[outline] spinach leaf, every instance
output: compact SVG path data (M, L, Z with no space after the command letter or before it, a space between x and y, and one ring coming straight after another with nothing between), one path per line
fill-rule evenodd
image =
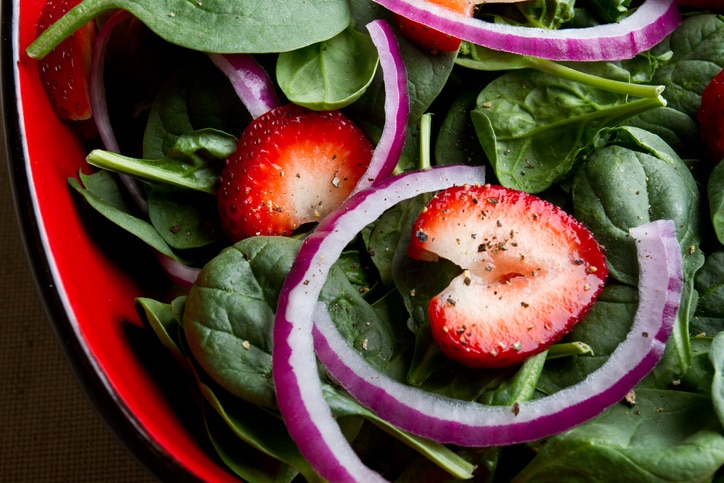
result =
M638 278L638 268L634 243L627 233L630 228L652 220L671 219L676 223L678 240L682 248L685 282L675 328L670 343L674 344L681 369L685 371L691 363L691 353L689 345L689 320L694 314L696 295L693 285L694 275L705 260L699 246L701 241L700 196L696 182L688 167L668 145L656 135L634 127L621 127L611 131L613 135L608 144L596 149L574 174L572 189L574 216L591 230L604 247L610 276L624 283L636 286Z
M700 207L700 194L696 183L689 169L673 150L657 136L640 129L631 127L622 127L609 131L612 135L608 143L593 151L576 171L573 179L572 194L575 217L589 228L604 247L611 276L619 281L636 286L638 273L635 247L632 239L627 235L630 228L652 220L663 219L672 219L676 222L678 238L685 255L695 252L701 240Z
M343 108L355 101L363 94L374 78L378 63L377 51L369 36L351 26L331 39L296 50L282 53L278 57L276 69L277 81L281 90L291 102L317 110L331 110Z
M690 343L692 356L689 364L685 371L682 371L676 349L672 344L667 345L664 355L652 372L639 383L639 387L654 389L672 389L710 395L714 369L709 359L709 351L712 339L708 337L697 336L691 338Z
M264 53L289 51L331 38L349 25L351 21L351 12L347 0L286 0L282 1L248 0L241 2L230 0L208 0L201 2L190 2L182 0L169 0L162 2L151 0L85 0L72 9L49 28L28 47L28 55L40 59L81 26L108 11L121 8L130 12L161 37L170 42L193 50L220 53Z
M444 469L451 475L460 479L471 479L475 466L470 463L443 444L425 439L400 430L364 407L351 397L326 384L323 388L325 399L336 416L342 416L359 415L393 436L426 457L430 461Z
M696 274L694 281L694 287L698 291L699 295L696 313L697 317L704 316L724 318L724 251L717 251L707 256L703 266ZM718 330L724 330L723 326ZM716 334L710 333L711 337Z
M161 343L173 356L178 363L182 366L186 366L187 358L183 348L183 335L180 322L179 322L183 309L179 312L174 311L174 307L182 306L185 302L185 296L181 296L174 300L173 303L164 303L150 298L142 297L136 298L135 305L136 310L144 324L154 332Z
M615 468L615 479L619 481L666 481L691 482L708 481L724 462L724 435L707 396L683 392L646 389L637 389L635 407L623 403L610 407L599 417L574 429L550 438L531 463L522 470L513 481L522 482L554 481L561 482L588 481L610 481L611 469Z
M150 184L146 190L147 196L148 216L150 221L169 246L177 250L188 250L209 246L223 238L218 218L218 213L216 197L193 190L168 186L160 184Z
M525 69L506 73L495 79L482 90L477 100L476 108L471 114L478 137L501 185L533 193L541 192L568 175L580 153L587 149L603 128L615 126L627 118L644 111L663 105L663 99L656 97L627 102L625 96L602 90L538 72Z
M292 483L299 474L297 470L276 458L258 450L239 437L239 435L230 424L230 420L226 420L204 401L203 408L203 418L208 438L219 460L232 472L244 481L251 483ZM265 419L255 421L264 425ZM261 409L252 405L252 409L258 411ZM264 439L275 435L268 433ZM270 415L266 414L266 419L270 419ZM255 411L249 413L253 417Z
M709 359L714 368L714 374L711 387L711 393L714 409L721 425L724 426L724 333L719 333L713 340L709 353Z
M216 131L237 136L249 122L251 117L239 99L228 80L209 60L203 62L196 62L181 68L167 80L157 95L149 114L143 138L143 157L147 159L160 159L166 157L172 151L188 152L190 148L177 145L179 138L193 132L212 132Z
M592 354L588 354L547 361L537 387L538 391L547 394L551 394L583 380L589 374L604 364L610 355L625 338L629 331L638 305L638 294L636 288L619 284L607 284L584 319L577 324L571 333L565 337L564 341L578 340L583 341L591 347Z
M616 0L612 1L608 0L590 0L585 2L588 9L592 12L604 23L610 23L619 21L628 14L629 10L630 0Z
M371 259L377 269L382 283L386 286L392 286L394 281L393 264L398 248L408 240L412 221L417 216L424 205L424 196L414 201L399 203L387 211L374 223L363 231L363 238Z
M236 396L263 407L276 407L271 369L271 355L274 309L284 277L292 263L300 242L290 239L271 240L267 238L254 237L226 249L204 266L188 295L182 325L190 351L201 366L214 381Z
M546 360L547 354L545 351L526 360L511 377L502 381L500 385L493 390L485 392L480 399L483 403L490 405L495 405L512 406L516 403L527 401L533 398L535 390L544 367Z
M701 102L701 93L714 76L724 67L724 17L712 14L700 14L686 17L681 24L671 35L652 50L655 55L669 51L673 53L670 61L662 64L655 72L653 82L666 86L665 94L668 106L684 113L694 118Z
M710 215L712 224L719 243L724 244L724 163L719 162L715 167L710 174L707 184L707 189Z
M216 195L216 188L223 164L222 162L236 150L236 137L214 129L203 129L180 135L164 157L159 159L147 159L135 158L96 148L87 155L86 160L92 166L130 175L140 179L162 183Z
M203 397L211 410L215 412L228 429L241 441L246 443L256 450L286 464L276 468L276 473L287 474L290 482L300 473L310 482L319 482L323 481L301 454L286 429L284 422L280 417L253 404L233 397L221 390L216 389L197 378L197 385ZM250 463L239 468L240 459L235 457L231 466L236 469L237 474L245 478L250 478L249 474L259 472L260 466L255 458L245 459ZM285 481L277 477L268 481ZM207 423L210 417L207 410L206 417ZM209 431L213 439L216 432Z
M490 49L485 47L471 44L462 44L461 53L456 60L456 64L470 69L482 71L503 71L529 68L574 82L585 84L592 87L635 97L656 97L664 91L663 86L641 84L637 81L649 81L651 77L640 72L631 72L619 65L612 63L599 62L589 63L566 63ZM646 65L655 64L655 61L648 61ZM637 66L630 61L629 66L633 67Z
M516 6L525 19L525 24L534 27L552 29L557 29L574 17L574 10L575 0L536 0L517 3Z
M699 140L699 127L694 118L676 109L666 106L642 113L627 120L623 124L643 129L659 136L684 159L691 158L697 158L701 153L701 144Z
M468 89L455 99L448 110L438 132L435 144L435 164L441 165L464 164L483 165L487 159L478 140L469 114L474 108L479 90Z
M99 171L91 175L79 174L79 179L71 178L68 181L72 188L76 190L93 208L110 221L136 236L159 252L175 260L180 260L179 256L174 252L152 224L134 214L133 209L127 204L123 198L121 189L111 173L107 171Z

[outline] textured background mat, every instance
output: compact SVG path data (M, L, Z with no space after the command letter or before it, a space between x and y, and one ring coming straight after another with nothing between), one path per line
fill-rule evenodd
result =
M9 185L7 165L3 151L0 155L0 429L0 482L16 483L73 482L130 482L139 483L156 481L145 468L141 466L105 425L91 406L71 372L40 302L22 245Z

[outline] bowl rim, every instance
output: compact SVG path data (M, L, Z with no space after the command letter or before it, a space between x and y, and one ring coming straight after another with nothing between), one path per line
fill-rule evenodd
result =
M56 338L75 378L96 412L113 434L140 463L158 479L173 481L203 481L195 476L175 458L158 445L135 418L122 399L112 387L83 341L75 321L68 313L68 306L60 285L53 272L52 256L46 243L47 234L41 229L28 166L27 146L24 136L24 124L19 86L18 68L19 58L19 0L4 0L0 9L0 83L0 107L3 113L0 123L3 133L3 148L6 159L10 187L24 252L46 315Z

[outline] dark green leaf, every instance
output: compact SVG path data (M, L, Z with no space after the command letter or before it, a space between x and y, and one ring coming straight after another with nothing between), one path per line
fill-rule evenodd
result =
M603 415L574 429L550 438L535 458L513 481L518 482L544 482L611 481L612 477L617 481L658 482L662 481L693 482L708 481L724 462L724 435L713 411L708 397L684 392L637 389L635 407L622 403L609 408Z
M628 102L624 96L545 74L526 69L506 73L493 81L481 91L472 117L479 140L501 184L532 193L541 192L568 175L579 155L592 143L603 128L611 127L636 114L663 105L663 99L654 97Z
M277 61L276 74L279 87L289 100L297 104L316 110L332 110L344 107L357 100L364 92L373 80L378 64L378 54L368 35L357 31L354 27L350 27L331 39L296 50L280 54Z
M719 162L715 167L709 177L707 188L711 221L718 240L722 244L724 244L724 163Z
M162 2L151 0L84 0L81 5L73 9L52 26L27 49L30 56L42 57L64 39L84 24L105 12L116 9L128 10L162 38L172 43L198 51L221 53L248 53L281 52L295 49L331 38L349 25L351 21L351 12L347 0L286 0L282 1L252 0L241 2L229 0L206 0L202 2L190 2L182 0L169 0Z
M69 179L69 183L77 192L81 194L90 205L106 218L134 235L161 253L175 260L180 260L177 256L159 233L149 222L133 214L122 201L121 191L108 171L100 171L92 175L79 174L80 182L73 178ZM85 189L83 185L90 187Z

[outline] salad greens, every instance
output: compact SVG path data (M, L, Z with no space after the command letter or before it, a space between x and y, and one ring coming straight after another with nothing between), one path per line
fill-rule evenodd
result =
M552 393L577 382L603 363L629 330L637 305L637 268L629 228L654 219L674 218L684 258L685 286L677 323L662 361L629 398L588 423L544 441L501 448L459 448L436 443L398 431L356 403L319 367L327 401L353 445L371 466L396 481L517 481L664 481L714 481L724 463L724 170L703 160L695 118L703 87L724 67L724 16L693 11L673 34L654 49L626 62L588 64L560 63L502 53L467 44L454 54L424 52L399 36L412 104L408 140L398 171L431 164L488 164L490 181L538 194L574 214L604 244L611 277L587 317L560 343L516 368L471 370L445 359L431 340L425 306L460 269L441 260L434 268L405 256L411 225L427 199L424 195L395 206L360 233L337 264L321 296L341 333L374 367L397 380L455 398L502 406ZM366 0L294 0L277 3L214 1L88 0L61 21L55 40L105 10L123 7L135 15L136 28L162 38L163 50L148 56L149 65L139 67L110 47L107 68L122 80L146 71L152 78L143 84L119 82L109 86L109 100L122 154L93 146L87 161L101 170L68 181L90 206L162 255L201 271L192 289L175 288L168 299L138 298L138 314L198 386L209 439L225 464L245 481L319 480L298 452L277 413L271 369L271 331L278 292L303 238L255 237L230 245L219 229L213 194L218 174L249 118L233 89L202 52L252 52L274 77L281 98L318 109L343 109L376 141L384 123L384 88L376 54L363 25L388 14ZM629 11L629 1L533 0L524 7L484 8L482 14L515 23L556 28L613 21ZM113 171L142 179L148 210L129 203ZM34 54L47 52L55 39L47 38L31 47ZM135 108L123 109L111 102L116 93ZM130 29L111 38L111 46L124 44ZM149 103L148 85L158 86ZM160 62L171 51L174 63Z

